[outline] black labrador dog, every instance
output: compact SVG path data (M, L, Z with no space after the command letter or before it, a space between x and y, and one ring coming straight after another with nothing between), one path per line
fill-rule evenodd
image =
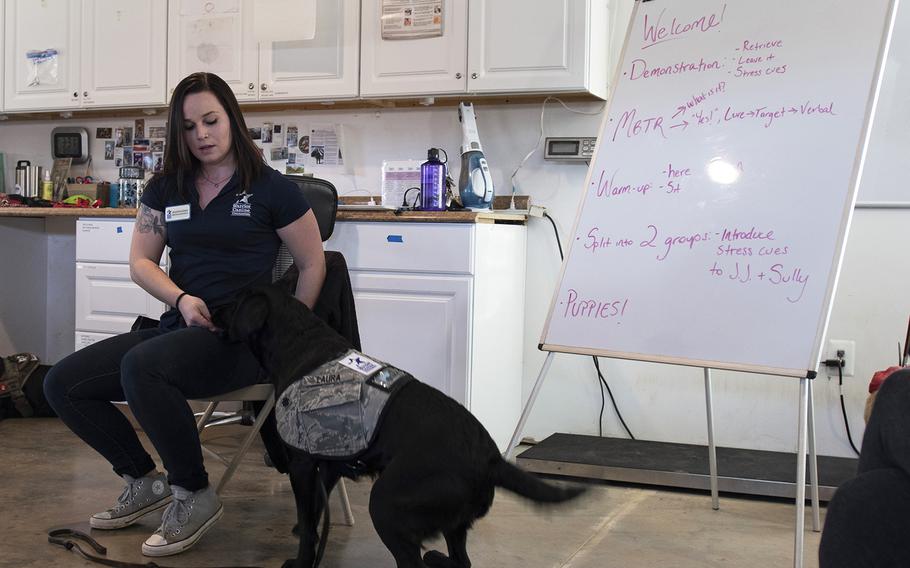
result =
M466 550L466 535L474 521L487 514L498 486L539 503L560 503L584 493L584 487L559 487L542 481L504 460L487 431L462 405L441 392L415 379L405 383L388 403L370 444L352 461L318 459L288 444L288 468L297 508L299 539L298 557L285 562L285 568L312 568L318 561L319 539L316 528L328 494L342 476L353 478L363 474L377 477L371 490L369 510L376 531L401 568L418 567L467 568L471 565ZM230 307L215 313L215 323L225 330L230 340L247 342L269 374L280 396L302 370L311 370L350 351L350 343L287 292L273 285L248 290ZM449 555L431 550L420 556L423 541L442 533Z

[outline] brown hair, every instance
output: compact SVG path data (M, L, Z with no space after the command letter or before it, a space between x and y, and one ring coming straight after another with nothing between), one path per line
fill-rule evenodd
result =
M262 156L250 136L238 103L231 89L225 81L213 73L199 72L189 75L179 82L174 91L169 105L165 151L162 171L155 176L173 176L176 182L178 195L189 202L189 195L184 185L187 176L197 174L201 163L189 150L184 137L184 123L183 106L187 95L202 92L210 92L217 98L227 114L230 124L233 151L240 180L240 187L244 190L248 190L255 179L261 174L264 163Z

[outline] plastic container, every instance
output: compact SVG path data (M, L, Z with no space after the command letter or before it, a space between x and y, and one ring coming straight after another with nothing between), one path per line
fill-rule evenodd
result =
M108 207L119 207L119 197L120 187L119 183L113 183L109 185L109 196Z
M444 162L440 161L439 154L440 150L436 148L430 148L428 151L428 160L421 165L421 210L432 211L446 211L446 193L445 189L446 171L446 166Z

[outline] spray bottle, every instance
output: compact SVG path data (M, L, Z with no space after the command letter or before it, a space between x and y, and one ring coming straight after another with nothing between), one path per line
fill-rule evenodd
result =
M44 178L41 185L41 191L40 195L42 200L53 201L53 196L54 184L51 178L51 174L50 170L45 170L44 174Z
M459 103L459 119L462 123L463 133L463 140L461 150L461 169L459 177L459 193L463 206L470 209L491 209L493 197L493 184L491 174L480 143L474 111L473 103Z

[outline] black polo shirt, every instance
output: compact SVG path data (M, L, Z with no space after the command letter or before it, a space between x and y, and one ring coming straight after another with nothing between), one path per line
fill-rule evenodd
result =
M237 173L204 209L200 209L198 193L193 179L187 178L185 185L190 195L190 219L166 222L166 244L170 249L170 278L183 290L204 300L210 310L229 302L242 290L250 286L269 283L281 241L275 231L302 217L310 207L297 185L270 167L263 167L263 172L247 191L241 189ZM166 214L168 207L187 204L178 196L174 176L158 176L148 183L140 202L152 209ZM173 329L184 325L178 311L172 308L161 317L161 328Z

